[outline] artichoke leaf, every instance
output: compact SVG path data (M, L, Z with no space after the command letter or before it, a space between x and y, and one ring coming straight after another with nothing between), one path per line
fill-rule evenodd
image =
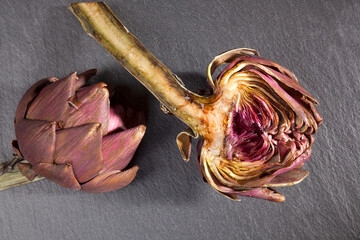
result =
M190 160L191 150L191 139L193 138L197 138L198 136L199 135L190 128L189 128L184 131L178 134L176 138L176 141L182 157L184 161L188 162Z

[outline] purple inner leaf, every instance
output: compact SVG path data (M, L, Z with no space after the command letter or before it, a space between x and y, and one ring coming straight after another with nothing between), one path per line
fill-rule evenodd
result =
M259 99L254 96L252 103L245 103L233 112L232 123L227 140L228 147L230 150L228 153L228 158L232 160L233 156L242 161L255 161L263 159L271 150L271 136L268 135L266 131L271 125L272 116L270 116L269 108L264 101L259 101Z

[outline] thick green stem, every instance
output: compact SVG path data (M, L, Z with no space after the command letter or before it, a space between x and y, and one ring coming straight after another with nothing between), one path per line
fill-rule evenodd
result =
M79 3L71 4L69 8L79 20L87 33L95 39L106 49L134 76L144 85L165 105L168 110L196 131L201 127L203 116L202 105L210 100L209 99L195 94L189 91L182 86L172 72L158 60L133 36L113 13L105 3L99 2L95 3Z

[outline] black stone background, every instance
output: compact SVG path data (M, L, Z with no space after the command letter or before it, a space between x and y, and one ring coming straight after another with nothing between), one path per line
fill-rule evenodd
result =
M41 78L53 76L62 77L76 70L80 72L90 68L97 68L101 71L95 80L129 87L139 101L135 104L148 110L147 132L133 160L142 167L136 179L130 186L118 191L97 195L71 191L48 181L42 181L0 192L0 239L359 239L360 230L359 143L359 108L360 2L356 0L312 0L284 1L266 0L250 1L243 0L211 1L193 0L171 1L110 0L108 4L133 34L159 59L181 78L190 90L206 87L206 67L213 57L227 50L242 47L257 49L262 56L285 66L295 73L303 87L315 96L321 104L318 109L324 119L316 138L311 158L304 166L311 174L301 183L294 186L277 189L287 197L285 203L275 203L243 197L240 202L231 201L218 194L202 181L196 166L194 149L189 164L182 161L175 142L176 135L186 127L173 116L164 115L159 108L159 102L119 64L94 40L87 36L76 19L66 8L70 1L64 0L38 1L0 0L0 68L1 92L0 105L1 161L8 160L12 153L10 142L14 138L13 119L16 107L22 95L28 87Z

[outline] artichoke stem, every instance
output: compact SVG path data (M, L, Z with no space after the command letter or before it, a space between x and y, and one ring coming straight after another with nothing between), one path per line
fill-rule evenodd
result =
M89 3L76 3L72 4L68 7L81 23L87 34L95 39L107 50L136 78L161 102L165 105L168 110L196 131L203 126L202 119L204 114L202 108L203 104L211 100L211 98L200 96L189 91L181 85L174 74L148 51L126 28L105 3L101 2L93 2Z
M13 159L10 161L0 164L0 191L14 187L38 181L44 179L44 178L36 176L32 181L28 180L25 176L22 175L17 166L18 163L24 159L14 156L13 155Z

